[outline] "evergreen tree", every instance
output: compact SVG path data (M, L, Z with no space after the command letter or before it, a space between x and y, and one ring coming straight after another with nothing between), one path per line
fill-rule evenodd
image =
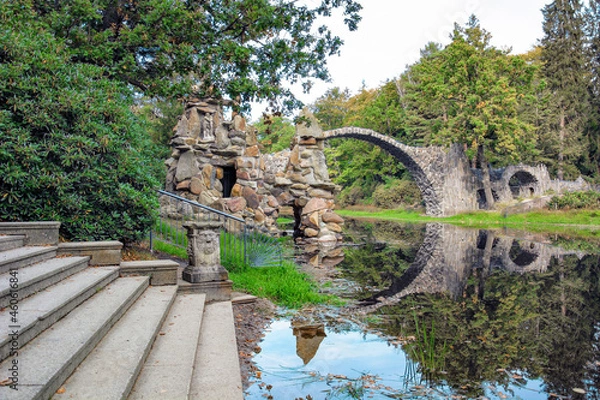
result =
M589 115L589 119L587 133L587 140L589 145L590 161L590 172L597 176L600 175L600 1L596 0L591 0L586 10L586 32L588 39L588 55L590 75L590 85L589 89L591 108Z
M551 94L549 131L543 133L542 140L547 144L547 151L557 155L558 164L557 171L558 178L573 177L579 174L575 164L587 148L583 138L589 104L588 90L589 76L586 66L584 24L581 1L577 0L556 0L542 8L544 19L543 26L544 36L541 41L542 49L543 74L546 80Z

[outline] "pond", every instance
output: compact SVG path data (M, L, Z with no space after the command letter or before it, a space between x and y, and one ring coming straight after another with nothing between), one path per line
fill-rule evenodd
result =
M600 241L506 230L472 230L437 223L410 225L384 221L348 221L345 234L349 242L341 248L304 247L298 252L305 269L319 280L323 290L348 298L348 305L340 308L314 308L278 318L271 325L254 359L259 371L246 394L246 399L381 399L464 398L497 399L600 398Z

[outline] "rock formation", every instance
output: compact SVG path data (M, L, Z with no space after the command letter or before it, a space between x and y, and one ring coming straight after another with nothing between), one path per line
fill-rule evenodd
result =
M244 219L249 223L260 228L265 232L278 233L276 222L281 205L292 206L296 217L295 236L309 241L334 242L340 240L343 220L332 211L335 207L334 194L338 188L330 181L323 151L325 138L315 118L307 112L303 114L306 122L299 124L291 150L272 155L262 155L254 129L247 125L241 115L234 115L231 121L224 120L222 108L223 104L211 99L191 99L186 105L184 114L180 118L171 141L173 152L166 164L168 168L166 190Z

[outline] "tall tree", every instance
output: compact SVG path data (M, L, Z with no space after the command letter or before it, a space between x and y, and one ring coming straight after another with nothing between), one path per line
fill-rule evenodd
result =
M472 16L465 27L455 26L452 42L442 50L426 52L424 57L410 69L401 81L404 86L407 109L407 131L414 131L424 136L426 141L436 144L462 143L467 153L482 169L486 205L491 208L494 203L488 163L492 161L507 163L518 161L525 155L533 151L534 145L531 135L532 125L519 117L519 110L523 104L530 100L536 67L517 56L512 56L490 45L491 34L481 28L476 16Z
M322 19L337 9L342 10L345 23L351 31L357 28L361 6L354 0L319 0L306 5L293 0L193 0L175 1L153 0L89 0L67 1L41 0L10 0L33 8L39 19L49 26L53 34L63 39L74 61L93 64L104 67L109 78L128 83L148 96L189 95L191 83L196 83L195 91L201 96L228 97L245 106L251 101L270 100L276 108L292 109L299 104L286 83L300 82L307 91L312 84L312 79L328 79L327 58L338 53L343 43L340 37L333 35Z
M591 107L588 129L588 142L590 150L591 166L591 172L600 176L600 1L596 0L591 0L586 10L586 33L588 40L588 53L590 76L590 88L589 88Z
M582 155L584 147L583 136L589 104L588 90L589 74L586 68L584 25L581 2L577 0L556 0L544 7L542 11L544 18L543 24L544 36L541 41L542 47L543 74L548 84L548 88L552 95L551 109L552 113L548 140L555 145L551 149L558 157L557 177L562 180L567 175L579 174L574 167L574 162Z

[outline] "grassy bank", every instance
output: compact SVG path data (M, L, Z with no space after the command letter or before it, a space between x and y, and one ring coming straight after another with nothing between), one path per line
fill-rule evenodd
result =
M297 308L310 304L341 304L340 300L333 296L321 294L315 282L307 275L299 271L297 265L287 260L275 263L265 260L266 264L270 264L275 266L254 267L247 264L241 254L230 254L222 258L222 263L229 272L229 277L233 282L233 290L246 292L261 298L266 298L276 304L290 308ZM154 249L183 259L187 258L186 250L155 238ZM254 260L262 254L272 254L272 244L266 243L252 246L247 249L250 254L249 260Z
M409 212L401 210L336 210L340 215L353 218L366 218L416 223L433 222L442 222L467 227L489 229L506 227L507 228L520 229L537 232L560 233L567 233L597 237L600 233L600 210L583 210L553 211L543 210L522 214L504 215L499 212L489 212L485 211L462 214L449 217L436 218L427 216L414 212Z

